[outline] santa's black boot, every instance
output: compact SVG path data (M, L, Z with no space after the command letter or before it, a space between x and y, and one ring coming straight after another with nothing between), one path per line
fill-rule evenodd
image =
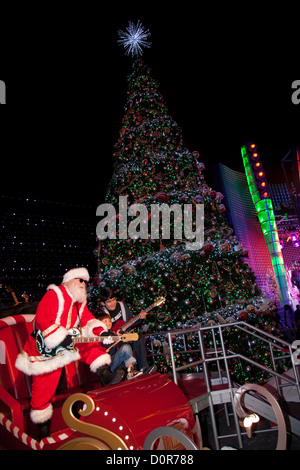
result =
M97 369L97 374L99 378L100 382L103 387L109 385L113 385L118 383L122 381L126 372L123 370L116 370L113 374L110 370L108 365L104 365Z
M50 436L50 420L47 421L42 423L38 423L39 433L38 440L41 441L42 439Z
M106 365L99 367L97 370L97 374L99 378L100 382L103 387L109 384L110 381L112 380L113 376L112 372L109 370L109 366L107 365Z
M125 378L126 372L123 368L118 368L114 371L113 376L113 378L111 382L110 381L110 385L118 384L119 383Z

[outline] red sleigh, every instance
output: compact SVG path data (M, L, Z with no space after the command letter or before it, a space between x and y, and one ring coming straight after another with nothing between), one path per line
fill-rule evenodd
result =
M0 319L0 448L25 450L86 449L113 450L121 449L132 450L140 450L144 448L146 438L158 428L163 427L174 430L192 446L197 437L194 417L188 402L181 390L169 378L157 373L143 376L112 386L101 388L96 374L91 373L85 364L77 362L72 363L65 367L53 404L54 411L51 423L51 436L37 442L37 426L32 423L29 415L31 379L15 368L16 357L22 350L29 332L29 324L33 319L34 315L17 315ZM165 438L162 444L165 448L171 448L174 444L171 439ZM80 412L75 414L75 408Z

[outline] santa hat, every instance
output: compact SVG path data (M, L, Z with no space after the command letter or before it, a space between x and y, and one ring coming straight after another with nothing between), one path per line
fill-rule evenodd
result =
M64 274L62 283L65 283L73 279L77 278L81 278L87 281L88 282L90 278L89 274L87 270L88 269L81 267L83 268L77 268L70 270Z

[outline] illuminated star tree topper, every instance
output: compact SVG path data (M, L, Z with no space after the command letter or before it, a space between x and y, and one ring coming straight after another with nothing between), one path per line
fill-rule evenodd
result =
M127 56L131 53L132 57L136 56L137 58L143 54L143 48L151 48L151 43L147 39L151 34L148 29L145 29L141 22L138 20L137 24L132 23L134 22L129 21L129 25L126 29L126 31L118 31L119 38L118 43L124 46Z

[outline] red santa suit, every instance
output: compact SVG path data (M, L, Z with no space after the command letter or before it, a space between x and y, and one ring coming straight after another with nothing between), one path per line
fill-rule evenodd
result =
M65 350L58 355L51 357L44 357L37 348L35 335L28 338L23 351L17 358L15 366L27 375L32 376L31 418L34 423L43 423L51 418L53 411L51 403L53 399L59 380L63 366L80 359L90 366L91 371L96 372L98 368L111 363L111 357L100 343L81 343L76 346L76 351ZM79 303L75 301L66 286L49 285L47 292L38 305L35 320L32 324L32 331L41 331L46 347L52 349L58 346L67 337L69 328L81 327L83 336L93 336L98 335L107 330L106 325L94 317L88 309L86 303Z

